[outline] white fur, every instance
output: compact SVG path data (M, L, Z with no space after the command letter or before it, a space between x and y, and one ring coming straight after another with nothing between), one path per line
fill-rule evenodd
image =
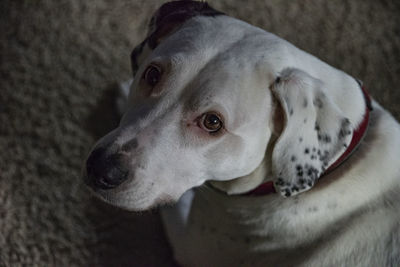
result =
M332 67L272 34L238 20L226 16L206 17L193 17L163 40L156 49L140 56L141 60L129 97L128 108L118 128L97 143L121 146L133 138L137 139L139 146L133 151L129 151L131 174L126 182L114 189L99 192L100 196L110 203L130 210L144 210L168 202L180 200L176 205L163 209L164 224L177 261L185 266L395 266L400 264L399 216L400 154L400 128L398 123L375 102L368 132L357 152L338 169L319 180L322 171L321 162L316 163L319 173L312 185L291 193L289 199L276 194L257 197L235 195L251 190L266 180L276 181L281 174L285 184L276 186L282 194L299 181L290 159L293 154L303 164L311 162L303 153L305 147L297 143L299 136L304 136L304 145L330 151L329 164L341 154L351 138L347 136L339 142L338 133L344 119L348 119L347 129L354 130L364 118L365 102L358 84L352 77ZM196 118L209 111L218 111L225 119L226 133L218 137L210 137L196 125ZM141 77L149 63L156 63L164 67L165 72L156 97L149 97L142 92L148 90ZM329 144L319 141L313 125L317 122L323 131L332 135ZM278 128L275 116L282 108L284 122L283 129ZM317 98L323 98L324 108L318 108ZM204 184L207 180L225 193ZM308 101L307 109L302 105L304 98ZM305 126L304 117L312 126Z
M171 210L180 209L181 202L172 208L163 209L163 217L169 239L172 244L177 260L185 266L398 266L400 261L399 212L399 185L400 167L393 163L399 159L400 153L395 147L400 147L400 129L396 121L375 102L368 134L359 151L337 170L320 180L312 190L294 197L284 199L277 194L266 195L262 197L230 196L206 187L196 189L194 198L189 203L183 200L185 206L191 205L191 215L179 224L185 224L184 229L180 228L180 235L171 235L177 221L166 219Z

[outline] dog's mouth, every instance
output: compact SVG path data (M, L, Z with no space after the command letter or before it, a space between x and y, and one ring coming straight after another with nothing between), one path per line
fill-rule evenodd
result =
M178 200L171 195L166 193L162 193L152 192L152 186L143 187L139 185L134 181L128 177L128 180L119 186L110 188L106 181L102 184L98 184L95 186L86 184L86 188L94 198L115 207L128 211L140 212L154 209L160 206L169 205L174 203ZM82 178L85 182L87 178L85 170L82 174Z
M141 211L142 209L137 210L139 209L132 208L130 204L118 197L117 198L117 194L113 194L108 191L100 189L94 189L90 187L86 187L90 193L93 198L97 200L108 204L112 206L123 210L130 211Z

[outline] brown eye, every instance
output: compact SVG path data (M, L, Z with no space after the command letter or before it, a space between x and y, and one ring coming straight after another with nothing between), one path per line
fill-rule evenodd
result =
M223 123L218 114L214 113L205 113L202 117L200 124L201 128L202 128L210 133L215 133L221 130L223 126Z
M161 73L161 68L155 65L152 65L148 66L144 73L143 77L146 82L149 86L153 87L160 81L162 72Z

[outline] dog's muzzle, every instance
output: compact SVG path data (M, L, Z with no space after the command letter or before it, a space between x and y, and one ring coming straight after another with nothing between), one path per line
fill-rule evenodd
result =
M107 150L103 148L97 148L93 150L86 162L86 168L87 174L84 180L87 185L95 190L98 189L106 190L114 188L118 186L127 180L129 171L124 165L123 155L117 153L111 154L107 153Z

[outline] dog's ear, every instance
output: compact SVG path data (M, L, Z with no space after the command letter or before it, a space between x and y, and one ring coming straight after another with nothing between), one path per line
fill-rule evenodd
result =
M206 2L188 1L173 1L162 5L155 13L151 19L147 36L144 41L137 46L131 53L131 62L133 75L135 75L141 62L149 55L151 51L155 49L161 41L179 28L187 20L196 16L212 16L223 15L223 13L213 9Z
M352 127L350 121L334 102L323 82L298 69L284 69L271 87L272 92L279 103L284 119L284 124L282 132L274 147L272 154L272 171L276 180L274 181L276 189L283 195L287 197L310 189L324 172L344 151L350 143L352 135Z

